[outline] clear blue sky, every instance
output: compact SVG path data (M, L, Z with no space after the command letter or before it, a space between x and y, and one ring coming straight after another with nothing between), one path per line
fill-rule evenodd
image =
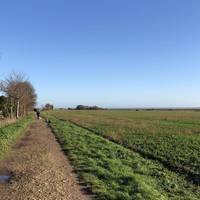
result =
M155 107L200 106L200 0L195 0L67 0L0 0L0 80L12 71L23 71L29 76L38 93L38 104L41 105L47 102L54 103L57 107L66 106L73 106L79 104L89 104L110 107Z

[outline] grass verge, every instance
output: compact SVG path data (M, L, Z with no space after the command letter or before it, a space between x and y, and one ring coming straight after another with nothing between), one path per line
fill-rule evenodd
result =
M16 122L12 124L7 125L0 128L0 159L4 158L5 156L9 151L12 145L13 144L14 144L19 137L23 134L25 130L30 124L33 120L33 116L34 115L30 114L29 115L21 119L20 119Z
M51 126L55 134L62 146L63 150L67 153L73 164L77 173L84 182L88 188L96 197L96 199L103 200L165 200L169 199L178 200L195 200L200 199L200 187L185 181L185 177L179 175L166 169L158 162L145 159L138 154L110 141L80 127L74 125L69 122L63 121L51 116L46 116L51 122Z

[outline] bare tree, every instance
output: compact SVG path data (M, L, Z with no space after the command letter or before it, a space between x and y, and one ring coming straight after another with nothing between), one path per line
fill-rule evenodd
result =
M36 102L37 96L35 92L35 90L31 83L28 81L26 81L22 83L20 87L21 88L20 92L21 92L20 96L20 100L19 98L21 105L20 114L23 115L27 113L27 111L33 110L35 106Z
M36 95L35 90L31 83L30 83L26 77L23 73L12 73L4 80L0 82L0 90L4 92L9 102L10 108L10 115L11 119L13 116L13 112L15 109L16 113L16 118L19 118L20 115L23 115L29 111L35 106L36 102Z

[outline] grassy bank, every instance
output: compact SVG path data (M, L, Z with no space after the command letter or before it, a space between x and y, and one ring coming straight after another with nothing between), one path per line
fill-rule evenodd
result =
M51 125L57 138L60 142L64 151L67 153L72 161L76 171L92 193L96 195L96 199L105 200L133 200L131 199L140 200L165 200L169 199L178 200L196 200L200 198L200 188L186 181L183 176L177 175L177 174L166 169L158 162L145 159L138 154L99 136L91 132L65 121L57 119L58 118L48 115L45 116L51 121Z
M16 119L9 119L11 118L7 119L9 118L1 120L0 121L0 128L6 125L16 122Z
M4 126L0 128L0 159L2 159L7 153L10 149L12 144L14 144L19 137L23 134L25 130L30 124L33 120L33 116L34 115L30 114L29 115L23 118L18 120L17 122Z
M83 126L91 129L106 137L107 137L126 147L128 147L138 152L144 156L155 159L161 162L171 169L177 172L187 174L190 179L196 184L200 184L200 112L190 111L138 111L140 112L132 111L57 111L52 113L52 114L61 119L70 120Z

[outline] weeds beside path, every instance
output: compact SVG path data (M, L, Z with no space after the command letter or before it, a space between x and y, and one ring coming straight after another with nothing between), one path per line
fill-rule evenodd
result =
M0 120L0 127L10 124L16 122L16 121L15 117L14 119L8 119L10 118L6 119Z
M16 122L12 124L6 125L0 128L0 159L1 159L6 156L9 151L11 147L17 140L18 139L23 135L26 129L32 123L33 119L33 115L31 114L29 114L29 115L25 117L20 119Z

